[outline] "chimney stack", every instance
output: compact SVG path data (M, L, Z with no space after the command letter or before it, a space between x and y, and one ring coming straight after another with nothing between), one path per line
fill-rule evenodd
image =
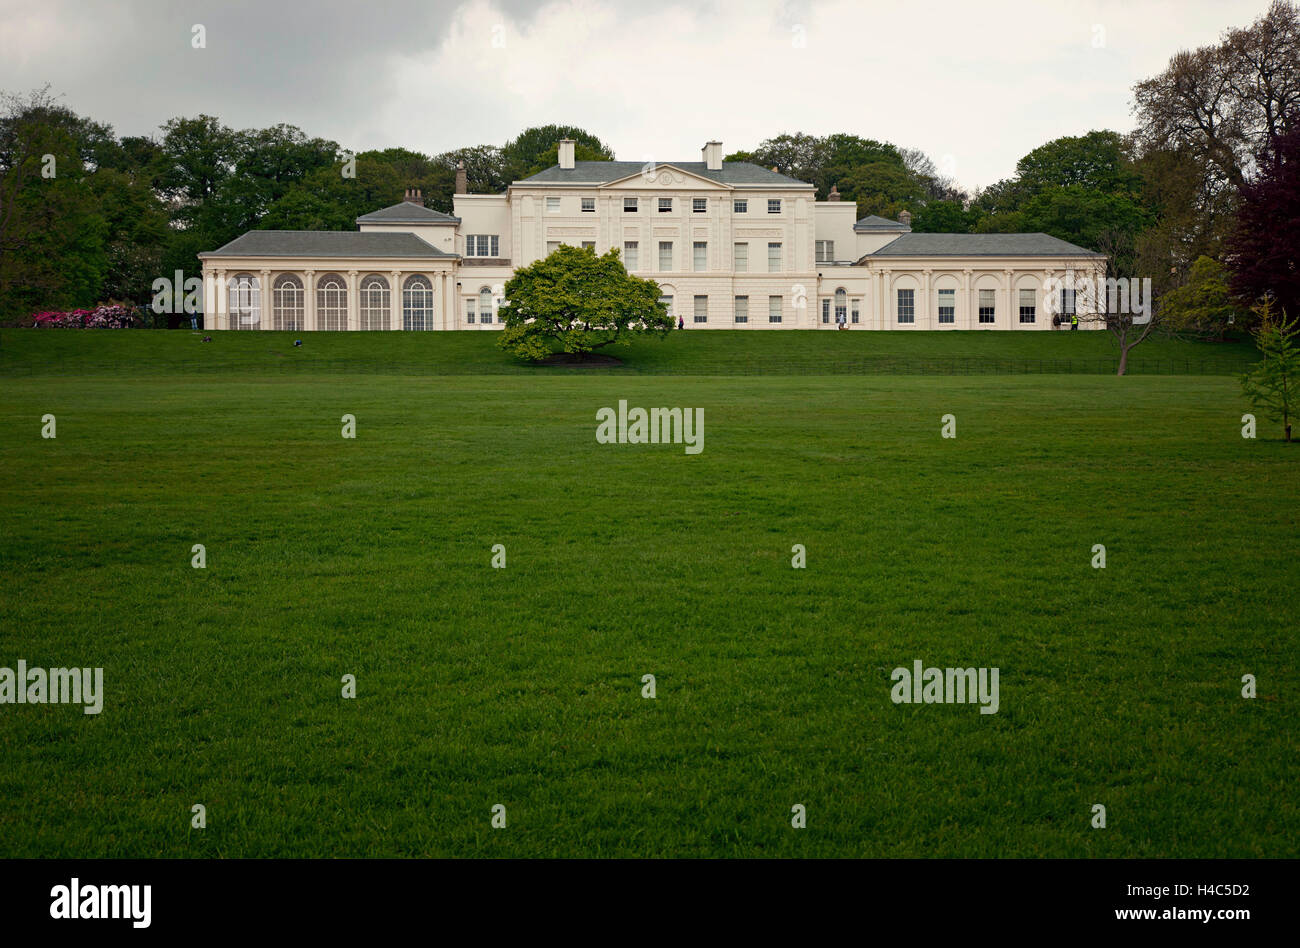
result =
M904 209L899 215L899 222L905 226L910 227L912 216L910 212Z
M709 141L702 147L702 155L707 170L714 171L719 171L722 167L722 144L718 141Z
M463 160L457 162L455 177L455 188L454 193L458 195L463 194L468 194L467 174Z
M423 207L423 201L421 189L411 189L409 188L405 190L404 198L404 202L417 204Z
M575 141L571 139L563 139L559 141L558 152L558 164L561 169L568 170L572 170L575 166Z
M829 194L827 200L831 202L839 202L841 198L836 186L833 184Z

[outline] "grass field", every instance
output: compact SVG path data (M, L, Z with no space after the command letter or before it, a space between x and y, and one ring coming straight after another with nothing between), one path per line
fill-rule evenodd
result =
M629 372L584 376L509 369L484 334L311 335L301 351L279 334L223 334L203 345L188 333L11 331L0 334L0 666L103 666L106 699L98 716L67 705L0 705L0 856L1299 856L1296 586L1299 452L1265 422L1256 441L1241 438L1241 387L1232 375L816 375L812 368L849 344L860 356L921 354L927 339L951 357L1104 358L1102 334L685 333L629 351ZM931 666L998 666L1001 706L892 704L890 671L919 659ZM618 404L704 408L705 447L597 444L595 412ZM795 374L750 375L752 368L792 357L803 359ZM267 371L276 360L302 357L312 371ZM956 415L957 439L940 438L940 416ZM807 830L791 829L792 805L807 806ZM1259 698L1240 697L1245 673L1258 676ZM507 828L491 829L490 807L507 806ZM207 807L207 829L190 828L193 804ZM207 569L190 568L194 543L206 545ZM807 569L791 569L792 545L807 547ZM356 415L356 440L339 436L344 413ZM57 439L41 439L44 414L57 416ZM1107 568L1091 568L1093 544L1107 546ZM1095 803L1107 807L1106 829L1090 828ZM343 675L357 677L356 699L341 698ZM641 697L644 674L657 676L657 698ZM507 568L489 566L496 543L506 546ZM691 372L730 359L733 372Z
M13 376L110 374L136 377L199 372L372 372L416 375L515 374L555 376L556 368L537 368L511 359L496 347L496 332L423 333L357 333L344 336L258 332L209 333L215 342L204 344L202 332L109 332L87 343L85 333L0 330L0 374ZM1113 374L1119 353L1107 332L900 332L718 331L693 329L606 350L627 363L612 374L1054 374ZM1209 343L1157 338L1132 351L1129 370L1134 374L1238 374L1258 356L1250 342ZM294 348L293 339L302 337L306 345ZM574 371L594 375L590 367Z

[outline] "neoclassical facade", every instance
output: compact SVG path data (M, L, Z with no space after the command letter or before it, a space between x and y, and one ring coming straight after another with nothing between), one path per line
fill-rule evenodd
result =
M409 191L402 203L361 216L355 232L251 231L215 251L203 253L206 329L306 330L495 330L504 286L516 268L531 264L564 243L620 252L629 272L657 281L671 313L688 327L740 329L1052 330L1055 312L1071 313L1073 295L1053 289L1070 276L1089 279L1104 275L1105 256L1043 234L912 234L906 211L897 222L873 216L857 219L854 203L816 200L814 186L749 163L723 162L721 143L709 142L699 162L574 161L574 142L562 141L557 165L511 185L503 195L468 194L463 171L458 172L453 215L424 208L419 191Z

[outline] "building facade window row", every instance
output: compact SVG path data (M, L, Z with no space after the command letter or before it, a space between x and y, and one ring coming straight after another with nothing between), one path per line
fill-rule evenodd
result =
M690 214L707 214L714 199L722 207L726 208L726 198L715 199L696 197L689 198L661 197L644 199L626 196L622 200L622 213L637 214L647 207L660 214L672 214L680 208L689 210ZM783 198L769 198L758 202L759 206L768 215L782 215L787 206ZM564 213L566 197L551 195L544 198L545 212L549 215L560 215ZM598 209L596 197L578 196L578 213L585 214L595 214ZM749 215L750 198L730 198L732 215ZM573 204L569 202L568 207L572 210Z
M325 331L386 331L398 326L409 331L430 331L441 327L439 292L435 291L435 277L419 273L407 274L395 284L387 274L352 272L352 285L341 272L273 273L234 272L226 278L228 327L237 330L270 329L292 332L307 330L309 314L315 329ZM886 298L894 310L874 317L873 328L881 328L881 323L917 328L958 327L958 303L963 291L948 284L922 290L890 281L920 282L916 273L884 271ZM964 297L962 326L997 326L1001 307L1008 307L1011 326L1038 327L1045 304L1038 289L1023 285L1009 272L1001 287L976 286ZM816 300L815 315L808 313L798 292L789 296L768 294L767 323L803 325L819 322L824 326L861 326L863 319L863 288L838 287ZM675 309L672 287L665 285L664 301L675 321L679 316L698 326L719 325L749 326L763 314L748 294L732 296L731 322L717 294L691 292L689 308ZM448 325L489 326L501 323L498 302L490 285L469 286L455 296L459 312L447 309ZM1076 311L1075 291L1062 289L1046 311L1059 313L1066 324ZM694 272L707 271L708 241L692 243ZM659 266L672 273L674 241L659 241ZM638 269L640 242L625 241L624 251L628 269ZM770 260L779 260L780 243L769 244Z
M670 240L657 241L657 266L653 272L669 273L678 271L675 252L676 241ZM691 246L691 272L729 272L721 269L716 270L709 266L709 241L692 241ZM640 240L625 240L622 245L622 258L625 268L629 271L641 270ZM738 242L733 244L732 267L730 273L749 273L749 242ZM768 242L767 273L784 272L784 245L780 242ZM553 253L562 245L563 241L551 240L546 243L546 255ZM595 241L581 241L580 246L595 250Z
M297 273L277 274L271 281L270 328L280 331L301 331L306 328L307 296L310 291ZM262 329L262 279L258 274L244 272L232 275L226 281L228 328L239 330ZM348 330L349 292L347 279L339 273L327 272L314 278L314 304L316 329L323 331L344 331ZM388 276L371 272L359 278L357 293L358 328L363 331L386 331L392 328L392 287ZM401 306L402 328L412 331L429 331L436 328L436 300L433 281L424 274L410 274L401 283ZM481 295L480 323L490 324L495 311L490 288L482 287ZM468 322L475 322L473 305L468 308Z
M1039 290L1027 286L1014 289L1015 313L1019 325L1034 325L1038 323ZM957 290L951 287L941 287L934 290L934 312L938 325L955 325ZM917 291L913 288L896 288L894 317L897 323L906 325L915 324L917 315ZM977 325L995 325L997 318L997 289L984 287L977 290L976 315ZM1076 290L1061 289L1058 313L1065 318L1074 317L1076 310ZM822 323L829 322L830 300L822 300ZM841 290L837 290L835 308L836 322L840 321L842 313L840 298ZM857 307L858 301L854 300L854 314L851 322L859 322Z
M692 323L696 325L705 325L709 324L710 308L710 297L706 294L693 294L692 299ZM785 297L778 294L768 295L768 324L783 324L785 313ZM749 295L734 296L732 317L735 324L742 325L749 325ZM660 296L660 302L664 303L671 318L685 317L675 309L675 298L671 293Z

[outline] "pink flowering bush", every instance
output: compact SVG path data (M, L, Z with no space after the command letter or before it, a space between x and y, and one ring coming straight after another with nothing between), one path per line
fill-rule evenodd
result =
M141 320L131 307L118 304L104 304L92 309L79 309L66 312L52 311L37 313L32 318L34 328L85 328L120 329L131 328L141 325Z

